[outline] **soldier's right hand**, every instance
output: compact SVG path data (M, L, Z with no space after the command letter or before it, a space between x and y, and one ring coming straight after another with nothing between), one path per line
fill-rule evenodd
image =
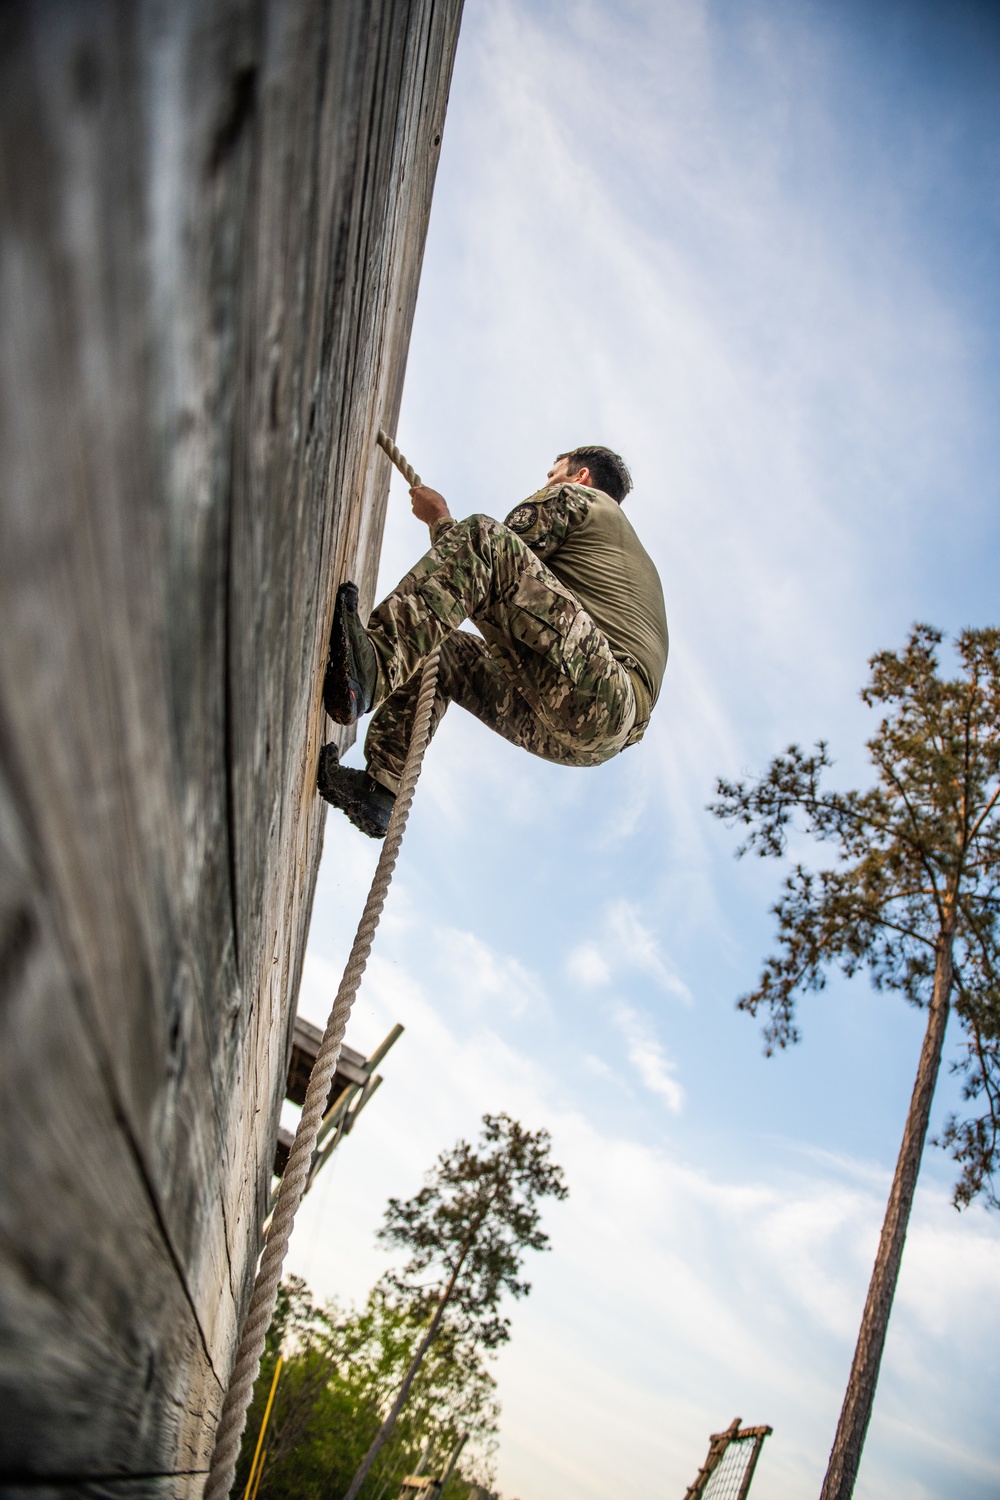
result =
M446 500L440 493L425 485L411 487L410 494L413 513L416 518L431 527L438 520L451 515Z

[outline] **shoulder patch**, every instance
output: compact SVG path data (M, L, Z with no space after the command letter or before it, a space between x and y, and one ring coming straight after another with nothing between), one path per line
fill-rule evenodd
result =
M516 532L521 533L529 531L536 522L538 511L537 503L526 502L517 506L507 517L506 525Z

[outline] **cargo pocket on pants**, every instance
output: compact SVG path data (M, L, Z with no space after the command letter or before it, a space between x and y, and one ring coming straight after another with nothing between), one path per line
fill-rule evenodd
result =
M527 574L520 579L517 590L510 604L509 627L511 636L529 649L558 664L564 657L564 643L572 630L577 616L583 613L578 603L569 596L555 591L537 577Z
M463 604L456 602L452 593L444 588L436 579L433 573L416 584L414 592L419 595L433 614L452 630L459 628L466 618L466 612Z

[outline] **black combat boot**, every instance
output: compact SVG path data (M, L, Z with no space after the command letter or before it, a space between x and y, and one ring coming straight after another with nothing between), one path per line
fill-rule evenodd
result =
M324 683L324 704L329 715L336 723L352 725L371 708L377 684L377 657L358 616L358 587L352 582L346 582L338 590Z
M380 839L385 837L395 802L394 794L363 771L340 766L338 747L330 742L321 749L317 781L319 793L329 804L343 811L357 828L370 837Z

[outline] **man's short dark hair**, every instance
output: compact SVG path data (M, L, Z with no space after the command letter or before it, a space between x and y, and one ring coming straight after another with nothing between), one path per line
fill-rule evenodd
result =
M621 456L609 448L600 445L581 446L558 455L558 459L567 459L569 472L574 473L585 467L589 468L594 487L606 493L621 504L632 488L632 480L629 470Z

